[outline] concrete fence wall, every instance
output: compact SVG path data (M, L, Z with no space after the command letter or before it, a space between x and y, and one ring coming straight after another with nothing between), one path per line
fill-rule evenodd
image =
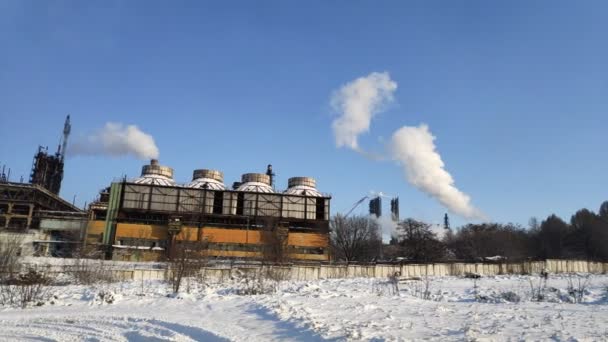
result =
M538 274L544 270L554 274L565 273L585 273L604 274L608 273L608 263L604 263L572 260L548 260L540 261L516 263L495 263L491 264L477 263L447 263L425 264L383 265L331 265L309 266L300 265L284 266L264 266L275 271L280 271L287 279L303 281L325 279L352 278L385 278L398 272L405 277L438 276L462 276L469 272L485 276L513 274ZM120 270L111 270L115 278L121 280L160 280L165 279L167 271L162 269L142 269ZM245 275L259 273L261 266L234 266L230 268L221 268L209 267L202 270L206 278L214 280L226 280L238 273Z

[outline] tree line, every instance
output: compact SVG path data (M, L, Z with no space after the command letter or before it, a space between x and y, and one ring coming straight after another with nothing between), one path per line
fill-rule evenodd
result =
M604 201L596 213L588 209L581 209L571 216L568 222L553 214L540 222L535 218L531 218L527 227L511 223L496 223L492 222L469 224L453 229L439 229L430 224L410 218L398 222L392 237L390 243L383 243L379 221L369 216L359 216L345 217L338 214L330 220L332 254L334 260L348 262L369 262L392 261L418 262L459 261L473 262L499 260L519 261L524 260L567 259L577 259L601 261L608 261L608 201Z

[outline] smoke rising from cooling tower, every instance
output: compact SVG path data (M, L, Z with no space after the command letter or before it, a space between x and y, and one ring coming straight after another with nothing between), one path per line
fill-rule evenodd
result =
M384 109L386 105L393 101L393 93L397 88L397 84L390 79L390 75L386 72L381 73L373 72L367 76L359 78L343 86L333 94L331 101L332 107L341 115L333 121L332 126L337 147L345 146L359 152L364 152L359 148L358 141L358 136L369 131L371 121L373 117Z
M121 123L115 123L109 122L102 128L84 137L78 138L68 149L68 155L98 155L121 156L133 156L137 158L145 160L150 159L157 159L159 155L159 151L152 136L142 131L136 125L125 125Z
M404 126L393 134L392 139L388 147L392 158L403 168L406 180L415 187L436 199L444 206L454 213L469 219L479 219L484 218L483 214L471 204L470 197L455 187L453 178L448 172L434 144L435 137L431 134L427 125L423 124L417 127ZM358 135L369 131L373 117L393 101L393 94L397 88L397 83L391 79L388 72L379 73L373 72L367 76L359 78L343 86L333 94L331 101L332 105L340 114L333 124L333 130L337 147L346 146L365 155L369 155L358 146Z

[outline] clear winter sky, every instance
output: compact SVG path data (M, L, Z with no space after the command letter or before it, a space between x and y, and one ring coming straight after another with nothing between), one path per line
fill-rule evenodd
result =
M39 143L55 151L66 113L72 114L72 136L83 135L111 121L137 125L155 138L162 163L175 169L178 182L190 181L194 168L214 168L224 171L227 185L247 172L263 172L269 162L275 166L278 188L285 188L288 176L315 176L320 190L333 194L332 213L343 212L372 189L401 197L401 215L440 223L445 209L405 181L400 168L390 161L373 162L346 148L336 149L330 125L335 116L329 103L332 92L355 78L386 70L398 85L394 104L376 118L369 133L362 136L359 143L369 150L384 152L383 145L400 126L428 123L438 149L458 188L472 197L472 203L496 221L526 223L532 215L542 219L553 212L567 219L582 206L596 211L608 195L608 1L241 1L0 1L0 7L0 163L12 167L11 179L28 178L33 156ZM71 201L75 194L79 204L92 200L98 191L122 175L137 177L144 161L128 158L74 157L67 160L61 196ZM454 225L466 222L452 214Z

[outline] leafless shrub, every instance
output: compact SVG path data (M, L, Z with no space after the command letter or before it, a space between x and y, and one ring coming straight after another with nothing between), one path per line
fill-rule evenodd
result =
M405 284L407 291L411 293L412 295L421 299L428 300L432 300L433 298L431 291L432 283L432 279L427 274L421 277L411 278L404 280L402 280L399 282Z
M95 301L100 304L113 304L115 300L114 294L109 291L103 290L99 292L98 292L95 298Z
M65 264L63 267L63 272L72 276L75 282L79 284L110 283L115 280L109 267L101 260L95 258L100 256L94 252L90 252L81 249L75 252L72 264Z
M240 295L254 295L265 294L272 291L274 289L267 290L265 286L264 279L261 272L258 269L254 272L241 273L239 276L239 286L236 292Z
M270 266L262 266L262 267L251 272L243 273L244 272L239 273L237 277L239 280L239 286L236 292L240 295L248 295L271 294L277 292L282 281L289 279L289 269Z
M568 293L571 297L574 303L582 303L584 299L584 296L587 291L590 281L590 275L574 275L570 274L568 278L568 285L567 289Z
M18 272L20 268L18 260L21 250L22 238L15 236L9 236L7 237L3 237L2 241L0 241L0 268L1 278L6 279L11 278L14 274Z
M530 297L532 301L541 301L545 300L546 296L547 283L548 279L548 273L544 272L541 272L540 278L536 280L532 277L529 277L530 291Z
M47 286L51 284L51 279L42 272L31 269L25 273L19 274L17 276L7 279L0 284L0 304L5 305L18 306L24 308L29 304L33 303L36 305L43 305L47 295Z
M399 293L399 279L401 275L401 273L399 272L395 272L393 275L389 276L390 293L394 295Z
M516 293L512 291L508 291L504 292L501 292L500 294L502 299L508 302L510 302L515 303L520 302L521 299L519 295Z
M203 281L205 276L201 274L202 269L208 264L208 241L180 241L173 244L171 253L172 255L168 263L168 267L167 278L172 287L173 293L177 294L182 286L184 279L187 279L188 291L191 278Z
M465 273L465 278L470 279L472 279L473 285L473 293L476 298L478 297L478 282L481 277L479 275L472 273Z
M376 293L379 296L394 296L399 294L399 283L401 279L401 272L396 272L390 275L389 275L387 279L374 281L372 284L372 292Z
M421 298L427 300L431 299L431 290L430 292L431 286L431 278L427 275L426 275L422 278L422 283L423 285L422 289L423 289Z
M505 303L503 302L517 303L521 301L521 297L516 293L512 291L504 291L500 292L492 292L488 294L477 294L475 297L476 301L484 303Z

